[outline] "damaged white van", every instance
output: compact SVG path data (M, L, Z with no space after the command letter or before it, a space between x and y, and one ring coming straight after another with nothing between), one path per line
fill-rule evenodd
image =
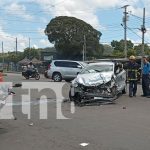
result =
M119 93L126 93L126 72L123 68L123 65L115 62L100 62L96 63L92 63L86 66L88 67L84 68L72 82L69 95L70 96L70 100L75 102L75 104L87 103L91 102L100 101L114 101Z

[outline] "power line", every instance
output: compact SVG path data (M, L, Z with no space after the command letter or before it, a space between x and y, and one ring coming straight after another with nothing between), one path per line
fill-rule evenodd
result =
M127 29L128 29L138 37L141 39L143 38L140 36L130 28L128 26Z
M40 22L36 21L30 21L19 19L12 19L0 18L0 20L4 21L2 20L4 20L12 22L21 22L34 23L42 23L39 21Z
M140 19L140 21L142 21L142 17L140 17L130 13L130 15L138 19Z

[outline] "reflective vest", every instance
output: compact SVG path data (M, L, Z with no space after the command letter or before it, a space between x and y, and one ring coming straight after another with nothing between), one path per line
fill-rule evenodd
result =
M131 64L133 63L129 63L127 69L127 77L129 81L138 80L138 64L136 63Z

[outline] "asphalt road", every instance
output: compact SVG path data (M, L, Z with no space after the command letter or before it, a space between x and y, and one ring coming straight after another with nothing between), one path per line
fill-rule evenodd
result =
M16 93L13 97L13 113L16 119L7 120L0 120L0 150L68 150L78 150L82 149L89 150L150 150L150 99L140 97L141 93L141 87L139 84L138 89L137 97L131 98L128 97L128 94L121 96L116 102L116 104L96 106L75 107L75 113L71 113L71 104L66 102L62 104L62 111L64 116L72 119L56 119L56 103L57 99L55 93L52 91L44 91L49 94L48 107L48 119L39 119L39 109L37 93L34 93L32 97L32 103L27 102L26 105L31 104L31 119L27 119L27 115L26 115L21 112L20 97L18 97L19 93L23 89L19 88L14 89ZM41 78L38 86L44 88L44 83L52 88L56 84L56 88L63 85L63 94L66 99L68 96L69 84L61 83L56 83L42 77ZM21 75L9 74L5 77L5 81L12 81L15 83L28 82L22 78ZM35 80L30 80L30 85L34 87L38 85ZM82 143L87 143L87 146L83 147L79 145ZM8 104L4 107L10 107Z

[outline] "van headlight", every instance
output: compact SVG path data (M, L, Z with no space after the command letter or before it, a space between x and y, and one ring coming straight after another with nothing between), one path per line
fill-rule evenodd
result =
M78 87L78 83L76 82L74 82L73 85L73 87Z

